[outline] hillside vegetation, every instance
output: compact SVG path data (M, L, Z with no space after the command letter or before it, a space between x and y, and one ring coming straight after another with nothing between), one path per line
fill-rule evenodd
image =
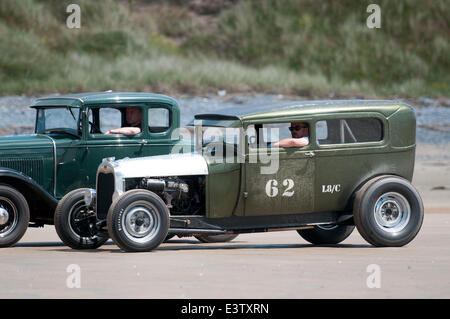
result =
M254 0L198 0L142 1L44 0L0 0L0 95L15 94L34 94L104 90L143 90L169 94L186 93L200 94L222 90L230 92L264 92L313 96L344 95L359 95L377 97L416 96L449 96L450 52L450 6L447 0L419 1L377 1L381 8L381 29L370 29L366 26L367 6L374 1ZM81 29L69 29L66 25L66 6L75 2L81 6Z

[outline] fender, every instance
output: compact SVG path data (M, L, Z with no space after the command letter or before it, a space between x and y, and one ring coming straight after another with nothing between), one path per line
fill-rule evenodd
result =
M396 174L389 173L385 174L380 173L371 176L361 181L361 183L356 186L347 200L347 204L346 209L348 211L353 211L353 206L356 195L361 188L365 185L371 181L384 177L387 177L392 176L405 178L401 176Z
M58 201L56 198L49 193L40 185L34 180L30 177L16 170L8 168L0 167L0 183L6 183L14 187L18 185L20 189L26 189L30 191L36 195L52 208L56 208ZM25 198L30 197L28 193L23 194Z

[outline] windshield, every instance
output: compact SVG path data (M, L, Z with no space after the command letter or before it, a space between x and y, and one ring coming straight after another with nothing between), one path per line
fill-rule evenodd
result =
M234 120L219 120L215 121L209 120L195 120L194 125L196 129L197 134L202 135L196 137L196 141L200 141L203 147L208 144L215 143L239 144L240 128L238 127L231 127L237 122Z
M195 137L196 151L209 158L210 162L216 162L220 163L227 162L234 162L233 158L237 156L242 151L240 146L244 144L240 141L243 137L242 131L242 127L232 127L241 124L235 120L227 121L222 120L218 121L206 120L208 121L195 120Z
M208 127L202 127L202 145L204 146L208 144L215 143L223 143L232 144L236 145L239 144L239 137L240 129L238 128L212 127L206 126Z
M62 131L66 130L69 132L74 132L78 134L79 131L78 128L80 109L76 107L61 107L59 108L43 108L37 109L36 133L40 133L56 131Z

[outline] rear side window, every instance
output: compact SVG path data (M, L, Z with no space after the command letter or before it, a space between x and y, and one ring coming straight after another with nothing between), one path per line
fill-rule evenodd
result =
M170 127L170 112L168 109L164 108L150 108L148 111L148 118L149 128L151 133L161 133L167 131Z
M316 124L316 134L318 145L337 144L346 144L381 141L383 138L383 126L381 120L374 118L354 118L350 119L337 119L318 121Z

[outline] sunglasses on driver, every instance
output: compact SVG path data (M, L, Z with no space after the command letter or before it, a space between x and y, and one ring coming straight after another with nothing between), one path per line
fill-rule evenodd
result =
M308 128L308 126L306 125L295 125L297 126L293 126L289 127L290 132L291 131L295 130L297 131L304 128Z

